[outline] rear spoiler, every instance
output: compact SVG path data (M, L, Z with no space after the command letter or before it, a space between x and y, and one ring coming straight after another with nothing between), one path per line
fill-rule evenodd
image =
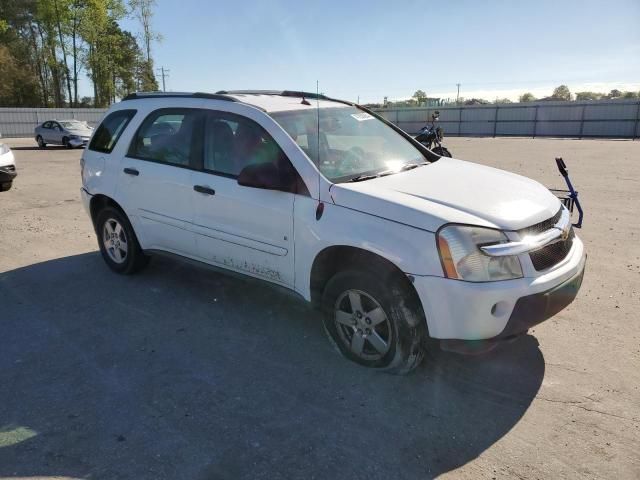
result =
M575 190L569 177L569 173L565 163L561 157L556 157L555 160L560 173L563 177L569 190L559 189L549 189L553 194L557 196L568 210L573 214L574 208L578 210L578 221L572 225L577 228L581 228L583 220L583 211L578 196L578 191Z

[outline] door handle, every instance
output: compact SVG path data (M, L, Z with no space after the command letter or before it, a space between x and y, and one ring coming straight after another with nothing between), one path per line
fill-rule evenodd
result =
M129 168L124 168L124 173L135 176L137 176L139 175L139 171L137 169Z
M205 186L200 185L196 185L192 188L197 192L202 193L208 195L215 195L215 190Z

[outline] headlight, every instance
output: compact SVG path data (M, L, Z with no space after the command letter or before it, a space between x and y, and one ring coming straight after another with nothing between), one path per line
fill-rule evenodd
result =
M0 143L0 155L2 155L6 154L10 152L10 148L6 144L2 143Z
M492 257L483 253L479 247L489 245L508 242L506 235L501 231L480 227L456 225L452 225L442 228L437 235L437 244L445 276L451 278L474 282L480 282L504 280L523 277L521 266L517 256L510 256Z

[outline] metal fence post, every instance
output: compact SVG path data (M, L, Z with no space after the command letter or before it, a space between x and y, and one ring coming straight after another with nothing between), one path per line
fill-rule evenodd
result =
M582 105L581 118L580 129L579 138L582 139L583 137L584 120L585 116L585 110L586 106L584 104Z
M638 131L638 127L640 124L640 101L638 101L636 114L636 118L634 130L632 138L634 140L639 137L640 137L640 133Z
M496 104L494 117L493 136L495 139L496 135L497 128L498 112L499 106L500 105Z
M533 138L535 138L537 133L538 112L539 106L539 105L535 105L534 127L533 134Z

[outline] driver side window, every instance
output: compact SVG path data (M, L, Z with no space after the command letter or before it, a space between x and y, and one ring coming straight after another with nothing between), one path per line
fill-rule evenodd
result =
M277 171L290 187L285 190L295 193L308 195L308 191L304 183L286 155L277 143L264 128L248 118L226 112L216 112L212 111L208 113L205 123L203 170L212 173L232 178L237 178L245 167L263 164L270 164L276 167Z
M204 170L236 178L245 166L267 163L278 165L283 157L287 163L288 160L277 144L265 130L256 123L248 119L238 116L221 112L213 112L208 115L205 127L204 156Z

